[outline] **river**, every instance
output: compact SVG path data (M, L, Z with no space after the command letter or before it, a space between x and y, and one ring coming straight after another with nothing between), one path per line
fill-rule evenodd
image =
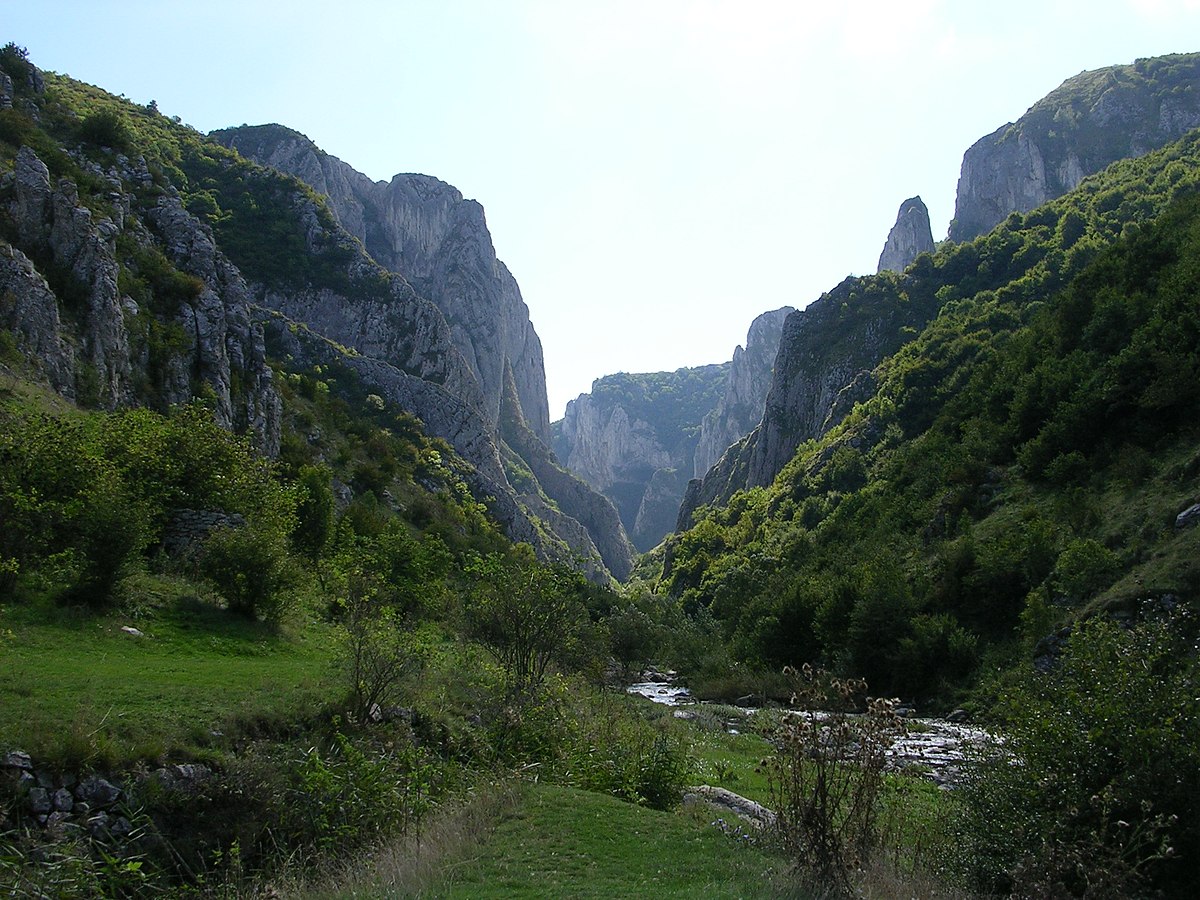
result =
M892 745L888 752L890 766L897 770L914 770L944 788L952 787L961 780L965 759L971 748L983 746L994 739L988 731L977 726L928 717L905 717L906 730ZM696 702L688 689L668 681L643 681L626 686L626 692L672 707L683 707ZM737 707L749 719L756 710L751 707Z

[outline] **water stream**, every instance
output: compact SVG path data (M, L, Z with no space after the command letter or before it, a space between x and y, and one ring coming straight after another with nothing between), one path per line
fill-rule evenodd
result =
M908 727L903 735L895 741L889 751L889 763L896 769L915 769L941 787L951 787L960 779L966 755L970 748L982 745L992 738L988 731L980 727L936 718L908 717L904 720ZM642 681L625 687L628 693L648 698L654 702L673 707L680 707L697 702L686 688L667 681ZM740 708L748 716L754 715L754 708Z

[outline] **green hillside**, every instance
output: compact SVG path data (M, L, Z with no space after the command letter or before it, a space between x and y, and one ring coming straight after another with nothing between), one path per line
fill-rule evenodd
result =
M877 689L914 699L947 701L978 676L983 659L1028 652L1040 637L1085 611L1171 594L1192 598L1197 585L1196 530L1174 528L1174 516L1197 500L1197 281L1200 139L1193 137L1151 156L1118 164L1069 195L1025 216L1015 215L986 237L921 258L902 276L864 279L866 293L878 279L904 303L937 302L941 312L879 369L879 391L825 438L805 444L771 487L737 495L727 507L706 510L666 550L661 586L690 609L709 611L721 624L740 658L770 666L820 660L867 676Z

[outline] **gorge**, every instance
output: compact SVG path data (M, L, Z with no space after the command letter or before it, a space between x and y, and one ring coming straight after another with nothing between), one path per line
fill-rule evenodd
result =
M660 372L606 374L551 421L542 344L514 275L499 258L480 203L430 174L373 181L285 125L240 126L203 134L144 105L36 66L14 43L0 49L0 745L0 886L18 896L301 891L324 869L350 884L387 849L406 865L427 851L450 873L496 871L432 836L480 810L481 844L514 871L542 812L552 848L591 838L579 859L616 859L615 896L651 892L721 853L743 865L733 896L768 889L768 872L820 871L852 884L867 862L822 871L789 831L785 850L753 843L727 823L673 814L686 788L736 792L788 815L780 789L832 761L832 771L878 776L866 786L931 838L930 878L953 875L979 892L1190 896L1200 749L1192 701L1199 668L1200 517L1200 54L1176 54L1079 74L965 152L950 236L937 242L920 196L903 201L873 274L849 276L819 295L757 315L727 361ZM952 797L918 780L882 778L887 754L858 759L869 737L898 734L910 710L1002 727L1013 759L981 758ZM681 717L628 697L625 685L650 669L679 673L647 689L708 699ZM981 732L910 721L909 755ZM634 889L627 862L678 849L680 864L653 866ZM520 889L559 883L522 857ZM609 853L618 833L655 835L650 847ZM733 707L751 694L765 700L752 728ZM916 854L912 835L885 833L888 852ZM707 874L665 894L702 895L715 883ZM387 893L408 870L363 892Z

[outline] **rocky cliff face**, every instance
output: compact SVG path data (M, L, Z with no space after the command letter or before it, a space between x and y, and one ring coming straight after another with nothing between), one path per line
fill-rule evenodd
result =
M12 170L0 179L0 217L7 240L0 239L0 324L14 334L18 350L51 387L72 400L111 409L139 402L162 408L207 394L220 425L250 432L261 450L273 455L279 447L280 403L265 356L262 329L252 322L248 287L228 260L216 250L211 231L183 208L176 191L156 185L144 162L119 155L107 169L81 155L75 162L89 179L106 186L105 215L82 203L77 183L66 175L54 179L47 164L27 144L19 149ZM174 292L147 280L147 268L160 257L177 270Z
M561 466L551 451L532 430L523 417L512 372L508 370L501 410L501 434L504 441L528 466L543 493L554 500L554 505L538 504L536 491L527 491L523 499L540 510L540 514L566 535L572 535L572 522L579 532L567 541L584 559L598 556L616 579L624 581L632 571L635 552L615 507L609 499L590 487L587 483Z
M675 470L685 459L676 459L661 443L652 424L629 413L623 406L614 406L585 394L568 403L560 428L558 445L560 455L568 469L613 503L627 532L637 549L644 551L653 547L662 536L639 532L637 525L647 486L658 470Z
M611 504L557 467L542 441L548 427L540 348L511 275L496 261L479 207L433 179L412 178L411 208L396 200L390 211L409 226L390 230L396 253L446 303L449 314L418 292L403 275L382 268L312 190L294 177L254 164L145 108L80 91L69 78L46 76L77 108L64 126L62 105L47 109L56 130L43 129L40 86L0 82L0 103L11 109L3 142L10 155L0 161L0 345L4 366L18 366L80 404L109 408L140 403L160 409L202 397L223 426L251 433L264 453L279 452L281 407L266 352L290 366L338 367L382 398L420 418L428 435L444 439L455 449L454 470L512 539L531 543L544 559L581 563L597 581L628 574L633 556ZM521 425L520 444L533 461L510 466L515 453L498 432L502 406ZM547 482L514 487L508 473L541 470ZM143 158L130 159L140 138L133 121L151 135ZM360 226L388 212L368 207L355 221ZM349 182L357 174L338 164L329 170Z
M361 241L370 256L387 270L401 273L417 293L435 303L450 326L453 341L477 380L490 425L498 423L506 369L511 371L522 413L532 431L543 441L549 441L549 418L542 349L515 279L495 254L482 207L447 184L425 175L400 174L387 183L375 182L320 149L301 134L276 125L220 130L211 136L253 160L299 178L327 197L342 227Z
M878 263L877 272L890 271L901 272L922 253L933 252L935 248L928 210L921 198L917 196L906 200L900 207L895 224L889 233Z
M732 444L747 434L760 421L785 320L793 308L785 307L758 316L750 326L744 347L736 347L731 363L661 373L609 376L595 381L592 392L568 403L565 418L556 425L556 449L568 468L613 501L635 546L644 552L658 544L675 526L691 475L704 476Z
M1200 53L1158 58L1077 75L1034 106L1016 124L1007 125L976 143L965 153L951 238L962 242L987 232L1011 213L1028 211L1074 188L1085 177L1122 158L1144 154L1200 126ZM875 278L851 278L786 320L771 385L760 425L723 455L705 475L688 484L676 530L689 528L692 512L700 505L725 502L736 491L770 483L804 440L817 437L836 425L857 402L870 394L875 366L905 343L904 329L920 327L937 309L906 297L907 275L897 277L889 270L906 268L908 238L898 234L917 224L923 242L928 226L914 200L904 203Z
M764 403L772 381L772 373L786 317L795 310L791 307L783 307L758 316L751 324L744 347L735 348L724 393L716 408L704 416L693 460L693 477L702 477L730 446L749 433L761 420Z
M480 206L444 183L424 175L397 175L390 184L376 183L316 147L301 135L277 125L217 131L213 137L277 171L299 178L329 199L336 222L323 224L311 200L297 194L292 201L306 219L306 240L314 253L332 245L351 255L350 282L364 284L362 291L265 284L256 286L259 303L352 353L339 359L390 400L419 417L430 434L446 439L474 468L472 487L512 539L530 542L546 559L582 560L584 568L597 579L626 577L632 568L633 550L611 503L561 468L546 445L549 429L542 350L514 278L496 257ZM512 454L539 482L528 489L515 487L506 474L505 459ZM310 341L292 350L316 358L330 350ZM380 265L388 270L383 291L366 287L380 281Z
M838 423L857 401L870 395L873 368L904 343L904 327L923 324L930 311L906 300L902 277L887 273L867 278L850 278L805 308L789 314L784 322L771 382L758 426L728 450L705 475L690 482L680 507L676 531L691 527L692 513L701 505L724 502L736 491L769 484L805 440L819 436Z
M727 380L728 363L659 373L610 375L595 381L591 394L585 394L568 403L564 419L556 425L555 449L568 468L614 503L635 547L644 551L656 545L671 529L686 482L693 468L700 419L714 408Z
M1123 158L1139 156L1175 140L1200 125L1200 54L1184 54L1137 61L1133 64L1086 72L1069 79L1015 122L1004 125L969 148L964 155L958 186L955 215L949 230L950 239L961 242L986 233L1013 212L1026 212L1073 189L1086 177Z

